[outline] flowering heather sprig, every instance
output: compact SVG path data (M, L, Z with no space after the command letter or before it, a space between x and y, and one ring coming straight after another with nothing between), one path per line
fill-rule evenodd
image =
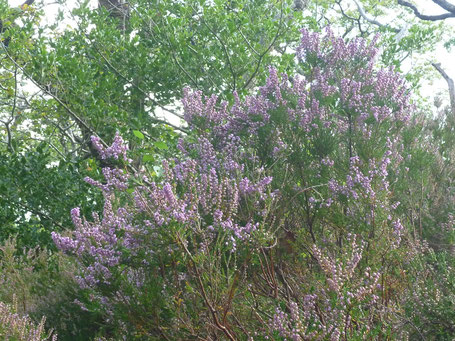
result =
M374 311L379 297L375 294L378 290L379 272L373 272L367 267L363 273L355 273L364 252L364 243L359 243L356 236L350 234L347 238L348 243L343 249L343 253L340 257L322 251L319 247L313 246L313 254L325 275L327 287L315 287L316 293L304 295L301 302L289 302L289 314L277 309L272 322L272 330L277 330L281 336L294 340L310 340L327 338L331 340L339 340L342 331L348 330L352 332L353 328L350 312L353 306L357 306ZM368 320L355 323L364 323L368 326ZM335 294L337 300L333 299Z
M250 220L243 224L239 224L236 220L241 210L240 200L247 200L251 197L257 198L251 203L252 210L263 206L260 204L272 196L266 192L272 181L271 177L264 177L256 182L243 178L232 179L222 175L223 171L222 166L219 173L215 168L208 168L204 158L200 160L187 160L177 163L169 179L172 183L166 182L162 186L153 182L148 188L143 188L136 194L140 199L135 199L140 205L140 211L153 212L154 223L159 226L168 225L175 221L187 224L201 226L208 229L219 228L223 231L230 231L232 235L231 239L233 250L236 245L236 240L248 240L249 236L258 228L258 222ZM186 189L178 194L176 190L177 185Z
M99 153L101 158L104 159L112 158L117 159L122 156L124 161L128 161L127 154L128 146L118 132L117 132L115 136L112 144L108 147L104 147L101 142L100 138L96 136L91 137L92 144Z
M37 326L28 316L15 313L13 308L9 305L0 302L0 339L5 340L30 341L57 341L57 334L46 333L44 326L46 320L44 316Z
M400 244L401 240L404 230L404 228L399 218L392 223L393 227L393 232L395 239L394 244L393 242L394 247L398 247Z
M352 278L354 271L362 257L364 247L364 243L358 244L356 235L348 234L347 240L350 242L349 249L350 257L343 262L337 261L335 257L323 254L322 250L314 244L313 249L313 254L324 272L326 276L328 285L331 290L338 293L343 288L344 284Z
M372 199L376 199L376 191L384 191L385 193L389 193L389 188L388 173L387 169L391 162L390 156L392 151L386 150L382 158L377 161L377 160L370 159L367 168L360 158L356 156L351 158L349 172L341 185L336 179L331 179L329 182L329 190L334 197L341 194L356 200L363 196ZM395 159L396 163L399 162ZM396 209L396 207L391 208Z
M126 170L118 169L114 169L106 167L101 170L107 183L104 184L100 182L89 177L86 177L84 180L91 185L100 188L103 192L110 193L115 189L120 190L125 190L128 188L128 184L129 174L124 171Z
M109 197L105 197L105 202L102 221L95 217L93 224L84 219L81 219L79 208L72 209L71 213L76 229L72 237L63 236L57 233L53 232L52 237L58 248L65 252L69 252L75 255L81 260L87 261L87 255L90 259L84 268L84 272L78 279L80 285L84 288L96 286L100 281L109 285L112 274L110 268L119 264L121 253L119 249L121 244L117 235L120 231L127 232L133 230L128 217L124 213L121 208L116 212L113 212L112 203Z
M184 224L193 229L204 228L208 237L216 228L228 234L228 243L234 252L239 241L247 241L258 228L260 223L257 219L264 219L260 214L238 217L241 213L240 200L248 201L252 198L249 206L253 213L263 211L264 201L272 197L267 192L273 178L266 176L260 177L255 181L239 175L233 178L230 176L243 167L233 167L234 160L228 158L234 156L237 146L235 137L230 137L231 142L220 152L216 151L209 140L200 138L199 142L202 148L196 157L177 161L175 167L171 169L167 161L162 162L166 178L160 183L153 182L148 186L138 186L133 193L133 206L114 209L116 191L125 191L128 187L129 174L120 169L102 168L106 184L86 177L87 182L101 189L104 195L105 203L102 219L94 215L93 222L80 218L80 208L75 208L70 212L76 229L71 237L52 232L52 238L59 249L75 255L80 261L84 270L78 280L82 288L93 288L111 283L114 268L124 262L128 262L128 257L133 257L142 249L141 240L151 232L155 234L158 228L171 226L176 223ZM117 137L111 147L101 150L105 156L109 155L121 145L121 138ZM147 218L143 226L133 223L135 214L143 213ZM128 250L128 256L121 250Z
M242 162L242 158L245 154L242 150L241 139L237 136L232 134L227 136L223 143L219 142L216 147L205 137L200 137L196 143L186 143L181 139L178 146L181 152L183 152L185 156L190 156L191 153L197 153L196 159L198 160L198 164L205 173L212 168L220 170L221 169L225 170L228 174L235 176L239 170L241 173L244 169L244 165Z

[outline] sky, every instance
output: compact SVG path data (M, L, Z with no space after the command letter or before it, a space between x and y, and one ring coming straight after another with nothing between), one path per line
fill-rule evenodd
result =
M411 56L404 65L404 70L406 73L406 67L411 68L414 63L423 59L429 63L432 62L439 62L448 75L455 80L455 46L450 53L443 47L441 42L434 52L428 55L424 56L421 55ZM438 75L434 80L430 81L423 85L421 93L424 97L433 98L438 93L443 93L445 98L448 98L447 85L446 81ZM429 0L415 0L414 2L422 13L432 15L444 13L443 12L440 7ZM55 0L44 0L47 4L45 8L46 17L45 20L49 23L53 22L57 13L59 5L55 3ZM455 33L455 18L449 18L444 21L445 24L451 26ZM9 0L10 6L20 6L25 0ZM73 8L78 0L67 0L65 3L68 8ZM355 6L353 0L343 0L347 3L351 2L350 6ZM90 0L95 8L97 4L97 0ZM71 25L71 21L69 18L67 25ZM450 1L455 4L455 0ZM174 124L179 122L170 122Z

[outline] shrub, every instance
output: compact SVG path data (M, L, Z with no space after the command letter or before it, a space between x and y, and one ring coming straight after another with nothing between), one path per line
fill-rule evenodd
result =
M80 289L75 279L75 266L69 258L59 253L52 254L46 249L35 248L27 250L18 248L15 238L11 237L0 245L0 300L13 307L18 316L27 316L27 321L33 321L38 324L43 323L42 316L46 316L45 322L48 329L58 330L59 340L84 340L96 334L100 328L100 320L95 314L83 311L74 302L80 295Z
M77 279L83 294L78 301L82 309L104 315L105 322L114 326L116 337L155 339L227 338L234 339L368 339L398 337L397 312L410 279L402 274L415 255L410 247L414 242L392 190L403 163L401 133L408 124L412 107L404 80L392 69L374 69L375 45L361 39L345 42L330 31L321 35L303 30L297 57L301 62L299 73L291 78L271 68L269 78L258 94L241 101L234 93L234 104L219 103L216 96L203 98L202 93L185 89L183 104L191 133L179 142L180 155L164 162L156 176L144 172L129 174L126 145L118 134L110 148L103 148L95 136L91 139L101 158L121 159L125 166L103 169L104 182L88 178L87 182L101 189L105 200L103 215L83 218L78 207L70 212L76 229L71 236L53 233L53 238L58 248L77 259L80 271Z
M0 336L3 340L20 341L32 341L57 340L56 334L52 335L52 332L47 335L44 329L45 317L42 318L41 322L37 325L27 316L18 314L16 309L12 306L0 302Z

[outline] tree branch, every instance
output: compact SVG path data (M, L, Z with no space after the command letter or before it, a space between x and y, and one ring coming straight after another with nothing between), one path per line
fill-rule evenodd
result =
M63 230L65 229L63 225L62 225L53 218L47 214L43 212L41 212L28 205L24 204L20 202L15 202L11 201L9 202L13 205L19 206L28 211L40 217L40 218L48 220L52 222L52 224L58 227Z
M356 5L360 15L364 19L368 22L372 24L377 26L386 28L397 33L401 31L400 30L396 28L394 28L389 25L380 23L380 22L372 18L368 17L363 8L357 0L353 0Z
M242 87L242 90L247 89L249 85L254 78L258 72L263 59L265 56L272 48L279 36L280 36L283 22L283 4L281 1L280 13L279 26L276 33L268 47L263 52L259 57L254 71L252 74Z
M346 18L356 23L357 24L362 35L363 35L364 31L362 29L361 24L361 20L360 22L361 17L360 14L358 18L355 18L350 16L344 11L342 6L341 5L341 0L337 0L336 2L338 5L340 9L342 15ZM355 25L354 23L349 30L349 31L353 29ZM347 30L343 36L343 39L345 35L349 33Z
M234 70L230 58L229 53L227 50L226 44L224 42L219 36L213 28L209 26L206 22L198 13L196 9L192 6L191 6L195 14L199 19L219 42L223 50L226 57L226 61L232 76L232 90L235 91L236 89L236 81L237 75Z
M152 103L160 108L165 111L179 118L183 118L181 115L172 110L166 108L160 104L155 100L146 92L141 88L133 81L130 80L124 75L116 68L112 64L97 47L95 43L93 45L95 49L102 58L106 63L109 68L116 74L134 87L146 96ZM182 128L183 127L178 127L166 121L160 120L156 118L152 118L157 122L164 123L172 127L177 130L187 133L186 129Z
M10 124L14 121L15 114L17 102L17 82L18 84L17 77L17 67L15 67L14 76L14 81L15 83L14 88L14 92L13 105L11 111L11 115L10 119L6 122L5 121L5 125L7 132L7 138L8 146L9 150L14 154L15 150L12 143L12 136Z
M454 5L450 3L445 0L431 0L435 3L441 7L449 12L450 12L455 14L455 5Z
M29 6L33 4L35 0L27 0L20 6L23 7L24 5L28 5Z
M419 11L415 5L405 0L397 0L399 5L410 8L413 12L414 12L415 16L422 20L432 21L436 21L443 20L449 18L455 17L455 12L451 12L438 15L427 15L423 14ZM444 8L440 3L442 3L445 5L450 5L450 4L443 0L432 0L439 5Z
M448 85L449 90L450 102L451 109L454 116L455 116L455 88L454 81L442 68L440 63L432 63L432 65L441 75L446 81Z
M60 104L77 123L82 127L92 134L98 136L98 135L92 128L64 103L64 102L45 86L41 84L32 76L28 74L22 66L17 63L15 59L11 56L5 46L2 43L2 47L8 58L23 74L25 76L35 85L45 93L50 96ZM100 138L100 142L107 148L108 144Z
M196 262L193 256L186 246L185 242L181 239L179 234L177 234L177 238L178 242L188 256L194 269L196 274L196 278L201 291L201 294L206 304L209 309L216 326L220 330L224 333L229 340L234 341L235 339L232 333L226 326L222 324L218 317L217 311L210 301L205 289L204 285L202 281L201 275Z

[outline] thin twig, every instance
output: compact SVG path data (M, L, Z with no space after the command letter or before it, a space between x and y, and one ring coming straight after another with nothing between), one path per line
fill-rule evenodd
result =
M199 286L201 290L201 293L206 304L210 311L216 326L227 336L229 340L234 341L236 340L228 328L220 323L218 318L216 309L212 305L209 300L202 281L200 272L192 255L188 249L186 245L182 240L178 234L177 238L179 243L183 248L185 252L188 256L191 262L196 274L196 278Z
M237 76L234 71L230 58L229 53L227 50L226 45L223 41L218 35L205 21L197 12L193 6L191 6L193 10L200 20L214 36L219 42L222 47L223 50L226 57L226 60L232 76L232 82L233 80L232 89L234 92L236 89L236 78Z
M256 67L256 68L250 77L243 86L242 89L243 90L247 88L258 72L263 59L265 56L271 49L274 45L280 35L283 22L283 2L281 1L280 13L280 17L279 26L276 33L274 37L269 45L263 53L259 55L258 61Z

